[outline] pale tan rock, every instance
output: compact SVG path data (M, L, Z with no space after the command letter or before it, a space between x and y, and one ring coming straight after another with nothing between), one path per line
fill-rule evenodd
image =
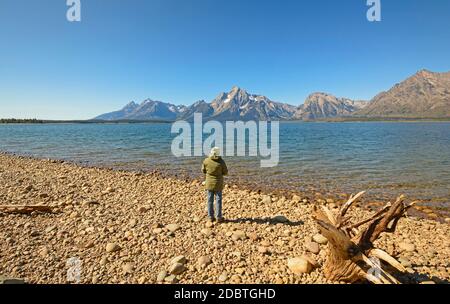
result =
M289 259L287 265L290 270L295 274L299 275L300 274L307 273L311 272L313 267L312 266L310 262L306 259L301 257L295 257L297 258L293 258Z
M174 263L176 264L172 264L169 268L169 273L173 275L178 275L186 271L186 266L185 268L184 264L178 263Z
M117 243L108 243L106 246L106 251L112 253L112 252L116 252L122 249L121 248Z
M305 246L308 251L314 254L318 254L320 252L320 248L318 243L314 242L309 242L305 243Z
M212 263L212 259L208 256L203 256L198 259L197 264L201 267L205 267Z
M328 243L328 240L321 234L315 234L313 237L313 241L319 244L324 245Z
M183 265L187 263L187 258L183 255L179 255L181 256L177 256L173 258L170 262L171 266L172 264L176 264L178 263L183 264Z
M400 242L398 245L401 250L408 252L412 252L416 251L416 246L414 244L406 242Z

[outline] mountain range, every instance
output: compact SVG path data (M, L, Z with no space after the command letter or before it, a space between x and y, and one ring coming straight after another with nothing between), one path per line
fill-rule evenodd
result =
M128 103L125 107L120 110L100 115L93 119L97 120L165 120L176 120L187 108L184 106L178 106L168 103L148 99L139 104L132 102Z
M321 92L310 94L301 106L295 106L280 102L272 101L266 96L249 93L245 90L235 86L228 92L221 93L209 103L203 100L198 101L190 106L176 105L169 103L148 99L139 104L132 102L120 110L98 116L94 120L110 121L123 120L164 120L168 121L181 120L192 120L195 113L202 113L204 119L224 120L316 120L343 117L408 118L450 118L450 72L444 73L435 73L426 70L422 70L385 92L379 94L369 101L353 100L346 98L339 98L327 93Z
M397 84L387 92L382 92L373 98L367 107L355 113L356 116L370 117L419 118L446 118L450 117L450 72L444 73L434 73L427 70L422 70L402 82Z

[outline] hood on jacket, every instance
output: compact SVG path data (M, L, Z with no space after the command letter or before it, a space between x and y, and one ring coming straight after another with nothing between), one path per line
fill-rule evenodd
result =
M210 155L210 159L212 159L212 160L217 162L221 160L221 156L212 155L211 157Z

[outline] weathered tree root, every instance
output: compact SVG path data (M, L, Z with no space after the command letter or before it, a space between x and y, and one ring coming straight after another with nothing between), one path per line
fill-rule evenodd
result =
M329 280L336 281L342 281L352 283L359 281L366 280L376 284L399 284L400 282L392 275L383 269L381 261L401 272L407 271L398 261L387 253L379 249L374 248L373 244L383 232L393 233L399 220L414 203L407 205L403 203L405 197L401 196L396 200L394 204L389 203L379 211L374 214L369 218L354 224L350 222L351 217L345 215L349 209L365 192L361 192L352 197L342 206L336 215L324 205L319 209L315 207L314 217L319 226L320 231L328 240L329 254L324 266L324 271L325 275ZM365 227L362 229L357 229L361 227Z

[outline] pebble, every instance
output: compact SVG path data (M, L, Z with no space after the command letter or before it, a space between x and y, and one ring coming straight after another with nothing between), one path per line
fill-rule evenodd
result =
M266 196L263 197L262 202L264 204L268 204L272 203L272 199L271 196L266 195Z
M414 244L406 242L400 242L398 245L399 248L404 251L408 252L412 252L416 251L416 246Z
M269 252L268 248L264 246L258 246L257 250L258 250L259 253L266 254Z
M411 261L409 259L402 257L401 257L397 259L400 264L406 268L411 267L412 265Z
M154 228L152 232L155 234L159 234L162 233L163 229L162 231L162 228Z
M306 249L312 253L317 254L320 252L320 248L318 243L314 242L309 242L305 243L305 245Z
M231 237L233 241L243 240L246 239L246 235L244 231L238 230L234 232L233 233Z
M127 263L123 265L122 268L124 274L131 274L133 271L134 267L132 263Z
M199 258L197 262L200 267L205 267L212 263L212 261L210 257L208 256L203 256Z
M176 264L172 264L169 268L169 273L173 275L178 275L182 273L186 270L186 267L181 263L174 263Z
M112 252L116 252L120 250L122 248L116 243L108 243L106 246L106 251L112 253Z
M179 255L181 256L177 256L173 258L170 262L171 266L173 264L178 264L176 263L182 264L183 264L183 265L187 263L187 258L183 255Z
M324 245L328 243L328 239L321 234L315 234L313 237L314 242L318 243L319 244Z
M36 237L40 235L40 232L36 230L35 230L31 232L30 235L32 237Z
M138 284L142 284L141 285L146 283L147 279L147 278L143 276L138 279Z
M218 277L218 281L221 282L226 282L228 280L228 276L227 273L223 272L225 273L223 273Z
M180 229L181 229L180 225L176 224L169 224L165 226L167 227L166 228L171 232L175 232Z
M49 233L56 229L56 226L50 226L45 229L45 233Z
M138 212L141 213L145 213L149 210L144 206L140 206L142 207L139 207Z
M236 284L240 284L242 281L241 277L239 275L235 274L236 275L232 275L230 279L231 283Z
M290 270L295 274L299 275L305 273L309 273L311 272L313 267L312 266L310 262L306 259L302 257L295 257L297 258L293 258L289 259L287 265Z
M253 241L257 241L259 239L259 235L258 237L257 233L253 233L255 232L248 234L248 238Z
M164 280L167 276L167 272L164 270L160 272L157 277L157 282L163 282Z
M178 283L178 280L175 275L170 275L166 277L165 277L164 281L171 284L175 284Z
M301 197L297 195L293 195L292 200L294 203L298 203L301 202L302 198Z
M39 252L39 255L42 257L46 257L48 255L49 251L47 247L43 247Z
M211 236L212 234L212 230L208 228L203 228L201 231L202 234L206 236Z
M260 244L262 245L260 246L269 247L271 246L271 243L265 240L263 240L263 242L262 240Z

